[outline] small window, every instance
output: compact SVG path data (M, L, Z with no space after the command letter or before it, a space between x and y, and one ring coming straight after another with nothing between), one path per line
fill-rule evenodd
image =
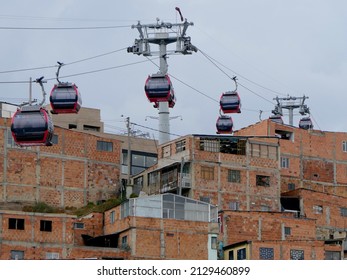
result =
M121 247L124 248L128 246L128 243L127 236L123 236L121 240Z
M325 251L325 260L341 260L341 252L337 251Z
M288 183L288 189L289 191L294 190L295 190L295 184L293 183Z
M113 150L113 144L112 142L100 141L98 139L97 144L97 150L100 151L108 151L112 152Z
M281 157L281 168L283 168L288 169L289 167L289 158L285 157Z
M204 151L215 152L220 152L220 146L219 141L215 140L210 140L204 139L206 140L200 140L200 145L199 143L200 149L200 150Z
M59 253L53 252L46 252L46 259L48 260L52 260L59 259Z
M229 202L229 209L232 210L236 210L234 211L239 210L239 202L237 201L233 201Z
M217 247L217 238L218 237L215 236L211 237L211 249L215 249L216 251Z
M262 260L273 260L274 258L274 250L273 248L261 247L259 249L259 259Z
M163 158L171 156L171 145L167 145L163 147L162 150L162 156Z
M54 134L52 138L52 144L58 144L58 135Z
M296 250L292 249L291 251L290 249L290 259L293 260L304 260L304 251L302 250Z
M200 196L200 201L208 203L210 203L210 197L202 196Z
M40 220L40 231L52 232L52 221L48 220Z
M256 175L256 185L258 186L262 186L269 187L270 185L270 176Z
M323 212L323 206L319 205L314 205L313 208L313 212L316 214L322 214Z
M201 167L201 178L207 180L214 180L214 167L202 166Z
M289 140L293 141L294 140L294 136L293 132L280 130L275 130L275 134L281 139L285 140Z
M241 183L241 174L240 170L228 170L228 182L239 183Z
M342 148L343 152L347 152L347 141L343 141L342 144Z
M340 210L341 216L346 217L347 217L347 208L341 207Z
M246 253L246 248L242 248L242 249L237 250L237 260L245 260L247 258Z
M265 212L269 212L270 211L270 207L266 205L261 205L261 211Z
M77 223L74 223L74 229L84 229L84 223L79 222L75 222Z
M16 250L11 250L11 259L14 260L23 260L24 258L24 251Z
M68 125L69 129L77 129L77 125L75 124L70 124Z
M112 225L115 221L115 211L111 211L110 214L110 222Z
M96 126L87 125L83 125L83 130L91 131L95 131L100 132L100 127Z
M176 153L181 152L186 150L186 141L184 140L180 140L182 141L177 141L176 144Z
M9 218L9 229L24 230L24 219Z
M230 260L234 260L234 250L230 250L228 253L228 259Z
M291 235L291 228L290 227L286 227L285 226L284 231L285 236Z

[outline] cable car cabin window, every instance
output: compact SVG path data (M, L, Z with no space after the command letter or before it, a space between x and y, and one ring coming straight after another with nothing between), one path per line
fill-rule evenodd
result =
M107 151L112 152L113 150L113 144L112 142L100 141L98 139L97 144L97 150L100 151Z

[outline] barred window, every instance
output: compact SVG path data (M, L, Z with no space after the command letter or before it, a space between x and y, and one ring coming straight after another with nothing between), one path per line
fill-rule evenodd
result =
M241 174L240 170L228 170L228 182L241 183Z
M274 249L272 248L260 247L259 250L259 259L264 260L273 260L274 258Z
M293 249L291 250L290 251L290 259L293 260L304 260L304 250L297 250Z

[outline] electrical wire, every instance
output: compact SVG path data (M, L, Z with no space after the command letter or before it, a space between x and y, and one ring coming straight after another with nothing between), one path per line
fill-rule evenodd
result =
M174 136L180 137L183 135L180 135L168 132L163 131L156 129L151 128L146 126L141 125L136 123L130 122L130 124L141 127L147 129L158 132L163 133L164 133Z
M71 30L92 30L111 29L125 28L129 28L132 26L130 25L120 25L118 26L99 26L79 27L16 27L0 26L0 30L12 30L10 31L17 30L29 30L34 31L32 30L41 31L47 31Z
M122 48L120 49L104 53L90 57L74 61L68 63L64 63L64 67L66 65L70 65L86 61L90 60L104 56L108 55L125 50L127 48ZM0 71L0 74L4 74L11 73L28 71L46 69L59 67L56 65L51 65L49 66L35 67L31 68L27 68L12 70Z
M213 59L205 53L203 52L199 49L199 50L211 63L223 73L230 79L233 80L233 78L214 62L215 60ZM257 96L270 103L274 105L275 105L275 103L271 101L257 93L245 86L238 82L238 85L242 86L244 88ZM238 75L235 71L231 71L233 72Z
M78 76L90 74L95 73L112 70L114 69L121 68L125 67L142 63L147 62L147 60L141 60L143 61L132 62L134 63L129 63L121 65L114 66L105 68L99 69L83 72L72 74L59 77L61 78L65 78ZM30 81L0 81L0 84L15 84L26 83L30 83ZM46 81L54 80L57 78L55 77L54 78L50 78L44 80Z

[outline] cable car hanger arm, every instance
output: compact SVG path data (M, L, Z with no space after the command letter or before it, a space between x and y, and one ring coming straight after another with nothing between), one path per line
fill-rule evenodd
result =
M43 83L47 83L47 81L43 81L44 76L41 77L35 80L35 82L40 84L42 90L43 98L39 105L42 106L45 102L46 97L46 93L44 88Z

